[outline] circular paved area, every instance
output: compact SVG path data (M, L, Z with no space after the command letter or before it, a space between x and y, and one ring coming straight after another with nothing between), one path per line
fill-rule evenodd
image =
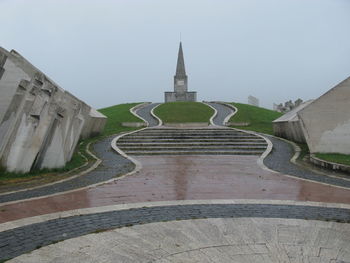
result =
M322 248L330 258L326 262L345 259L350 260L350 227L349 220L350 212L349 207L313 205L307 204L283 204L236 203L232 200L221 203L178 204L146 207L136 207L132 209L120 209L97 213L83 214L53 219L6 230L0 233L0 254L3 258L10 258L59 241L81 236L91 233L97 233L92 237L94 243L89 242L91 236L87 236L49 247L35 252L30 256L22 256L18 262L62 262L68 253L62 246L69 250L70 262L79 262L90 255L81 252L85 248L92 253L99 250L99 246L105 246L105 253L96 253L95 258L100 255L113 256L113 251L120 256L126 255L127 262L151 262L175 256L170 246L178 247L177 253L185 253L174 261L179 262L189 252L191 258L196 255L195 251L212 247L237 246L246 251L246 256L256 262L260 257L255 258L256 250L248 247L257 245L261 249L265 248L261 253L268 257L273 257L287 255L292 258L307 256L320 257ZM107 234L97 234L113 228L128 227L145 224L146 226L135 228L119 230ZM114 245L120 244L115 248L105 239L107 236ZM203 223L198 219L216 218ZM281 247L279 251L273 251L283 244L288 247ZM160 254L156 252L157 248L164 251ZM169 222L175 222L147 225L151 223ZM92 259L86 262L101 262ZM222 222L212 226L213 222ZM83 244L90 244L90 249ZM291 221L289 219L305 219ZM156 238L158 242L151 242ZM122 233L132 233L126 235Z
M348 225L327 222L296 220L251 218L218 218L181 221L176 221L134 226L72 239L42 248L30 254L21 256L8 262L24 262L28 263L47 262L67 262L67 255L69 255L69 262L181 262L230 262L255 263L268 262L348 262L350 255L350 229Z

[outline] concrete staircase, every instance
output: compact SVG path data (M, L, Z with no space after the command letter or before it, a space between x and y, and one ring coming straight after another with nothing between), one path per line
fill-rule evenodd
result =
M165 128L147 128L147 129L122 137L117 142L117 146L128 155L200 155L204 154L227 155L261 155L265 150L267 145L264 139L247 133L224 128L196 128L187 129Z

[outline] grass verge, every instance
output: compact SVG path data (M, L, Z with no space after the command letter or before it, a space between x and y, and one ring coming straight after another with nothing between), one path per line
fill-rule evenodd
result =
M102 134L96 137L80 141L75 152L70 162L67 163L65 167L54 169L33 170L28 173L19 173L5 172L4 169L0 168L0 186L18 183L22 183L35 180L44 180L44 183L57 180L58 175L67 173L66 177L70 176L68 172L83 165L87 159L90 164L94 161L93 157L86 153L86 148L89 143L93 143L106 137L115 134L132 130L135 130L135 128L124 127L120 124L123 122L143 122L138 118L130 113L130 109L140 103L130 103L126 104L122 104L100 109L99 111L107 117L107 122L104 130ZM64 176L60 176L60 180L64 178Z
M171 102L162 104L155 109L154 112L164 123L182 123L201 122L205 122L209 123L211 117L214 113L214 110L208 106L202 103L198 102Z
M230 118L229 122L238 123L248 123L248 126L230 126L232 127L245 130L249 130L263 133L273 135L273 130L272 121L283 115L281 113L267 109L250 105L238 103L230 103L238 109L238 112Z
M343 154L327 153L316 153L315 156L320 159L331 162L337 163L339 164L350 165L350 155Z

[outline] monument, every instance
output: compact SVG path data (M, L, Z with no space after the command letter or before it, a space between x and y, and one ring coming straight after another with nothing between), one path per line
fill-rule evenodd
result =
M195 101L197 100L197 96L196 92L188 92L188 78L186 74L184 60L182 47L182 43L180 41L180 43L177 62L176 73L174 77L174 92L165 92L165 102L186 101Z
M0 167L12 172L27 172L33 169L52 168L58 168L63 166L71 159L80 138L87 138L97 135L103 131L107 118L88 105L60 87L13 49L11 53L0 47Z

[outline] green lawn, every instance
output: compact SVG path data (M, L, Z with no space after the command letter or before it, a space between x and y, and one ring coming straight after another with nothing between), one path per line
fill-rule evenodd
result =
M85 159L77 152L79 151L91 162L94 160L91 156L85 153L85 150L88 143L92 143L105 137L111 135L126 131L134 130L136 128L122 127L121 122L143 122L138 118L129 112L130 109L140 103L129 103L127 104L122 104L113 106L106 108L98 110L107 117L107 122L104 130L102 134L97 137L92 138L81 141L70 162L67 163L65 167L57 169L51 169L35 170L25 174L21 173L13 173L5 172L0 166L0 185L12 183L28 181L34 179L41 179L45 177L50 181L49 177L53 177L57 174L67 172L75 168L80 166L85 163Z
M238 109L238 112L230 118L229 122L242 123L249 123L249 126L235 126L233 127L246 130L250 130L263 133L269 134L273 134L272 121L283 115L281 113L267 109L250 105L238 103L230 103Z
M350 155L342 154L329 153L327 154L321 153L317 153L314 155L318 158L328 161L341 164L350 165Z
M214 113L214 110L208 106L202 103L196 102L171 102L162 104L155 109L154 112L164 123L182 123L201 122L205 122L209 123L211 117Z
M104 131L102 135L103 137L114 134L124 131L130 130L134 130L134 128L132 128L122 127L121 123L124 122L143 122L143 121L132 114L130 113L130 109L140 103L130 103L126 104L122 104L109 107L101 109L98 110L108 118Z

